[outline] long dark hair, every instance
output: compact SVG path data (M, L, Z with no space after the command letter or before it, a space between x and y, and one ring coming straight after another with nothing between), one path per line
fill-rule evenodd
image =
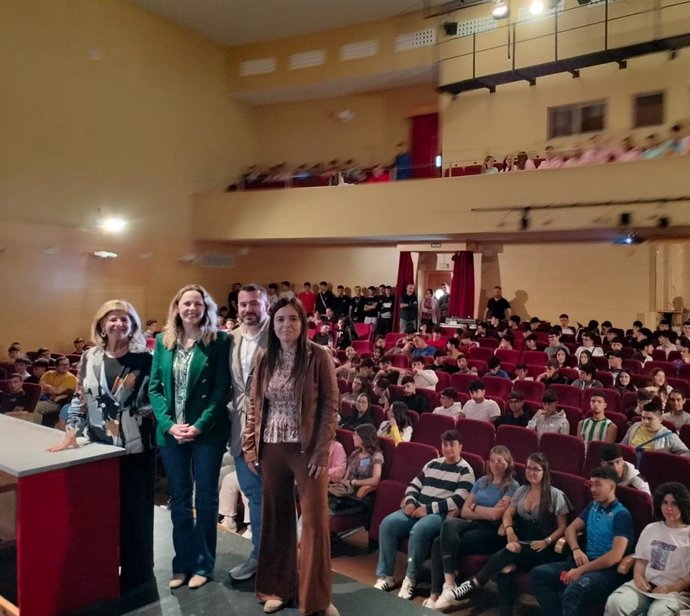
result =
M395 418L398 427L401 431L405 428L412 425L409 414L409 410L406 404L400 401L396 401L391 405L391 409Z
M270 321L268 331L268 337L266 353L265 376L266 382L272 377L279 359L281 352L281 343L275 333L274 325L276 313L283 308L290 305L297 313L301 324L301 330L297 341L295 361L291 376L296 381L306 373L308 362L308 347L309 343L307 335L308 324L306 314L300 301L295 298L282 298L276 302L270 311Z
M527 464L531 461L538 465L543 469L540 495L539 518L542 523L549 522L555 515L552 504L551 491L551 486L550 469L548 460L544 454L540 452L536 452L529 455L527 459Z
M664 518L661 509L663 501L666 495L670 494L676 502L680 511L683 524L690 525L690 493L684 485L676 482L667 482L658 486L653 495L653 502L654 520L663 522Z
M378 440L376 427L372 424L366 423L358 426L354 431L361 440L361 447L359 448L359 452L365 452L371 455L378 453L381 451Z

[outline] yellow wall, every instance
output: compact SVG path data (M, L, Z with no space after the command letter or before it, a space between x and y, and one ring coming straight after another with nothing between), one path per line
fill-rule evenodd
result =
M343 160L354 158L361 164L389 163L396 152L395 143L410 140L410 130L408 117L423 110L428 113L433 111L437 104L437 96L433 85L422 85L357 95L289 104L260 106L255 109L258 131L257 160L265 164L276 164L284 161L293 164L324 162L336 158ZM338 121L335 114L344 110L352 111L357 115L349 122Z
M189 194L202 188L223 185L255 157L253 111L228 97L226 52L192 34L122 0L3 0L0 23L0 115L3 125L0 158L0 220L76 226L92 225L98 208L128 216L139 230L183 234L190 226Z
M603 132L605 139L617 144L623 137L633 133L641 143L643 137L654 131L665 137L669 125L680 120L690 118L690 49L683 49L675 60L669 60L668 54L655 54L630 60L626 70L619 70L616 64L608 64L581 70L581 77L575 80L567 73L538 79L535 87L530 87L525 81L498 87L496 93L491 94L486 90L463 93L454 99L444 94L441 117L444 163L450 165L454 162L470 164L489 154L501 159L507 154L525 149L532 155L540 154L547 143L547 111L549 107L604 99L607 103L606 127ZM664 90L666 122L664 126L644 128L633 132L633 95ZM586 140L586 136L553 140L552 144L558 149L568 149L576 143Z

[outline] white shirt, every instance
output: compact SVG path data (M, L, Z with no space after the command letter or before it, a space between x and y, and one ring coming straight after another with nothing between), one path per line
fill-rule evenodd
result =
M425 369L418 372L414 374L414 380L416 388L422 388L434 390L435 386L438 382L438 377L434 371Z
M651 523L644 528L636 545L634 558L648 561L645 571L645 579L655 586L668 584L674 582L690 573L690 538L689 527L685 526L676 529L667 527L663 521Z
M454 402L451 406L446 408L442 406L436 407L433 411L434 414L449 416L455 418L462 413L462 406L460 402Z
M500 416L501 413L498 404L492 400L486 399L479 404L472 399L465 403L463 411L467 419L471 419L490 422L494 418Z

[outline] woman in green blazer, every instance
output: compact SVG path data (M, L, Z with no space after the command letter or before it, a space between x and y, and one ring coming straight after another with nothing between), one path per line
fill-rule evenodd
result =
M178 291L171 303L165 330L156 339L149 388L150 399L157 422L156 439L169 481L175 556L172 563L173 575L168 586L173 589L188 583L189 588L197 588L205 584L213 575L216 547L218 503L218 481L221 464L229 433L229 421L226 405L229 393L229 345L226 333L217 331L216 304L205 289L198 285L187 285ZM195 494L196 519L192 507L192 494Z

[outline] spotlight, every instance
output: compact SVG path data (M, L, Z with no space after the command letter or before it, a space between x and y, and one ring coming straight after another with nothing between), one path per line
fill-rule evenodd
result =
M614 238L614 244L619 245L634 245L643 243L645 240L633 232L630 232L623 235L618 236Z
M496 19L500 19L507 18L509 14L509 6L507 0L496 0L494 8L492 12L492 16Z
M538 15L542 13L544 9L544 4L542 0L533 0L529 6L529 10L532 15Z
M111 233L118 233L123 231L126 227L127 223L124 219L116 217L104 218L100 225L101 229L106 232Z

